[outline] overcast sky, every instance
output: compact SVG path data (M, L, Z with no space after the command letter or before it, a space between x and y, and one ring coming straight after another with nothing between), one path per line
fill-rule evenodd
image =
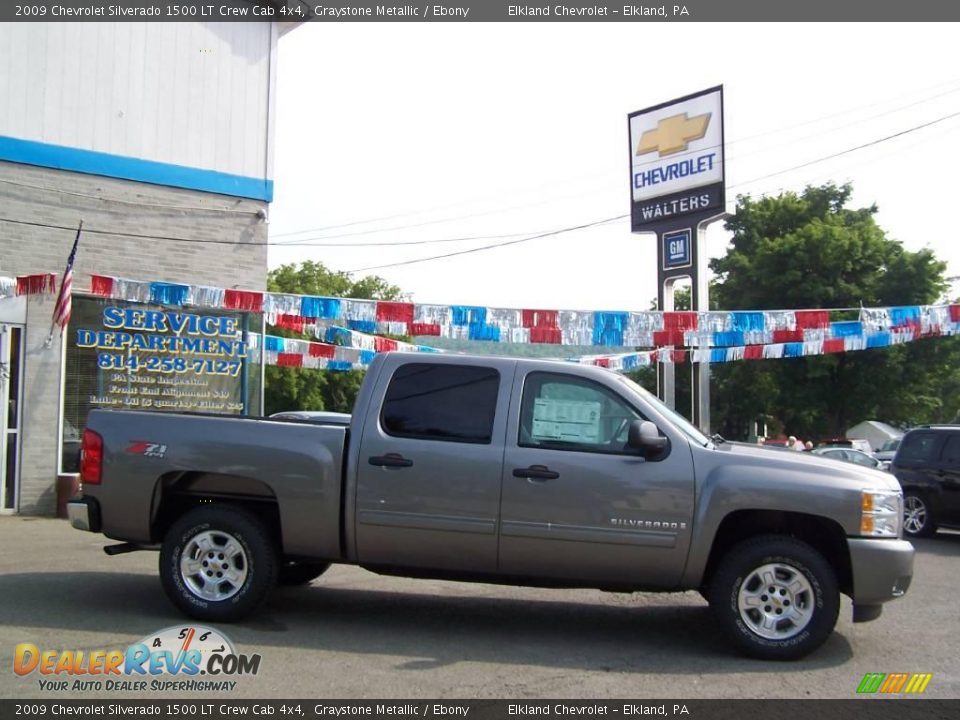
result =
M519 24L309 23L280 40L271 242L298 242L270 249L270 266L313 258L336 270L357 270L455 252L629 214L627 113L710 87L724 85L728 211L738 194L774 194L828 181L853 183L855 206L878 204L880 226L909 249L929 247L950 264L948 274L960 276L960 245L953 216L960 200L955 170L960 166L960 76L955 25L844 24L523 23ZM597 310L643 310L656 295L656 242L653 235L632 235L626 218L605 225L445 259L369 270L400 286L415 302ZM789 172L780 172L928 123L934 124L873 146ZM728 239L719 222L706 235L709 256L723 255ZM361 244L434 241L460 238L480 239L387 247ZM346 247L310 247L307 243L344 243Z

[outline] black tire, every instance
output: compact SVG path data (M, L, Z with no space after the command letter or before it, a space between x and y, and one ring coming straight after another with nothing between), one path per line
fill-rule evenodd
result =
M282 586L298 586L307 584L327 571L330 567L330 563L297 562L288 562L281 565L278 570L278 584Z
M257 517L239 508L208 506L193 509L173 524L166 534L160 554L159 569L163 589L173 604L188 616L204 621L231 622L247 616L262 604L277 582L277 551L265 526ZM197 572L191 572L191 563Z
M928 496L916 490L904 490L904 523L903 530L905 536L919 538L934 536L937 528L936 521Z
M742 653L755 658L770 660L791 660L801 658L819 647L833 631L837 620L840 602L838 584L831 566L817 550L797 539L779 535L764 535L749 539L733 547L721 561L710 585L709 602L721 629Z

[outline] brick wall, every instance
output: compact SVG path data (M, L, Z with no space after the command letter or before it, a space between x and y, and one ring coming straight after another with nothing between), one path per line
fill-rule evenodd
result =
M265 290L267 267L267 226L256 214L268 210L264 202L10 163L0 162L0 275L12 276L48 272L62 273L80 219L84 224L74 272L74 289L80 291L88 288L90 272L136 279ZM46 347L55 298L38 297L28 300L22 406L19 512L26 514L53 514L55 508L61 361L59 338ZM96 234L96 230L196 240L227 240L229 244L187 242ZM43 225L63 226L68 229L48 228ZM10 223L7 219L35 225Z

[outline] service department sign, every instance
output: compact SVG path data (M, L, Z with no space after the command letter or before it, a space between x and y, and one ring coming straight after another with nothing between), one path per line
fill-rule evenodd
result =
M722 87L717 87L628 115L631 162L632 228L634 232L642 231L649 226L662 226L665 221L686 215L720 213L724 208L724 164Z

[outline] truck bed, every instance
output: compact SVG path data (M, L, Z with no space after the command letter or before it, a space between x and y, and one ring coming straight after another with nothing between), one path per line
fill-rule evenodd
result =
M111 538L142 544L156 543L161 539L148 535L155 519L167 510L159 501L168 503L179 494L256 499L277 504L285 553L334 560L341 558L340 519L343 459L349 427L342 425L216 415L109 410L94 410L90 415L87 428L101 435L107 453L101 485L84 485L83 494L97 499L102 511L103 533Z

